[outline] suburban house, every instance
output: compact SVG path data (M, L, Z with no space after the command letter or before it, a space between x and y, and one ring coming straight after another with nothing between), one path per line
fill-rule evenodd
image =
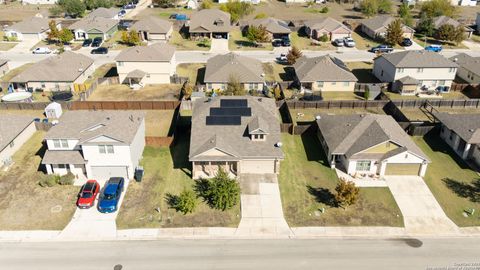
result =
M232 53L221 55L219 55L212 57L207 61L204 79L207 91L218 90L222 91L226 89L228 83L232 80L236 80L243 85L246 90L255 90L259 91L263 90L263 85L265 81L262 63L256 59Z
M168 41L172 35L173 29L172 23L166 20L151 16L149 16L134 23L130 28L138 31L140 38L145 41Z
M449 24L450 25L455 26L453 27L463 26L464 28L465 37L469 39L472 37L474 31L475 30L471 28L462 24L456 20L450 17L444 16L440 16L433 18L433 26L435 30L439 30L441 26Z
M319 18L320 19L309 20L304 23L304 30L308 37L316 40L320 40L324 35L328 37L328 40L333 40L347 37L351 37L352 32L349 28L340 22L332 18L329 17Z
M163 43L157 43L149 46L136 46L122 51L116 58L116 64L119 77L121 83L127 83L131 85L136 84L144 85L147 84L166 84L170 83L170 78L176 71L175 48L169 44Z
M191 15L189 22L187 24L190 37L194 39L205 37L208 38L214 38L229 39L229 33L232 27L231 24L231 14L221 11L217 9L203 9Z
M457 71L458 65L452 61L437 53L428 51L418 51L412 50L386 54L384 54L374 59L373 74L381 81L391 83L391 90L402 94L413 95L422 92L426 92L436 90L443 92L448 92L455 77Z
M389 115L367 114L336 115L328 114L321 114L316 121L318 128L318 137L321 143L323 149L332 168L336 168L353 176L364 175L415 175L424 176L429 162L427 157L409 137L393 118Z
M82 54L67 51L61 54L51 56L34 64L11 79L10 82L17 91L24 91L29 90L42 89L45 91L69 91L73 90L75 84L82 84L95 71L94 60Z
M480 57L473 57L464 53L462 53L450 58L454 62L459 65L457 72L457 76L470 84L480 84Z
M92 39L96 37L100 37L104 40L109 39L118 29L118 20L99 17L86 17L69 26L68 29L73 30L75 40Z
M251 26L259 27L260 26L265 27L267 34L268 32L269 40L277 39L281 39L289 36L291 32L291 31L286 22L281 20L270 17L269 18L259 19L255 19L251 21L244 27L244 31L247 31L248 27Z
M301 89L306 89L314 92L317 91L343 91L354 92L355 84L358 80L340 59L327 55L323 56L308 58L304 56L298 59L294 65L295 73L295 81L299 84Z
M4 76L9 70L8 61L10 60L4 59L0 59L0 77Z
M47 133L45 137L47 148L42 160L48 174L64 175L70 172L79 180L88 179L105 180L111 177L122 177L129 179L134 178L134 172L138 165L142 155L145 144L145 113L138 111L66 111L60 118L58 124L53 126Z
M39 41L45 39L49 30L49 19L37 16L32 16L34 17L27 18L10 26L5 29L4 33L7 38L12 39L17 39L18 41L29 40L37 40ZM60 23L57 23L57 28L61 28Z
M187 0L185 4L185 7L188 9L195 10L199 8L199 4L197 0Z
M87 17L92 18L98 17L102 18L118 20L119 18L118 13L119 15L120 10L117 8L109 8L99 7L88 14Z
M36 129L35 125L33 121L33 117L29 116L22 115L4 114L0 114L0 167L11 164L12 160L11 158L18 149L35 133Z
M473 160L476 164L480 166L480 119L478 114L462 114L440 113L434 113L435 118L441 123L440 136L454 151L460 157L465 160Z
M381 16L376 16L370 19L364 20L361 25L361 31L368 36L373 39L383 39L386 35L387 29L389 24L390 24L397 19L389 15L379 15ZM415 31L414 29L402 23L403 37L412 39L414 35Z
M452 4L452 5L465 6L476 6L477 4L477 0L451 0Z
M238 176L242 174L254 173L258 174L262 173L279 174L280 161L285 158L280 147L280 128L277 109L274 99L249 96L239 97L229 97L223 96L212 98L201 98L195 101L193 105L189 159L192 164L192 175L193 179L214 177L220 167L233 176Z

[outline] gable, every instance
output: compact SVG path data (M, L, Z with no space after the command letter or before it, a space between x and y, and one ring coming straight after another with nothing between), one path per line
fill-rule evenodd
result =
M215 147L197 155L198 156L234 156L228 153L227 152Z
M367 149L363 151L360 152L363 153L381 153L383 154L389 152L398 148L401 147L401 146L391 141L387 141Z
M100 136L99 136L86 141L84 142L87 143L106 143L117 142L115 143L121 142L117 140L107 136L102 136L104 135Z
M422 163L426 160L410 151L406 150L407 151L403 151L395 155L389 157L384 160L389 163Z

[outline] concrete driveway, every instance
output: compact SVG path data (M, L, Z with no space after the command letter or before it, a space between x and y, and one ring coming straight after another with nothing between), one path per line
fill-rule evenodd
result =
M428 235L455 235L459 233L458 227L448 218L422 178L418 176L385 176L386 181L404 217L405 227L408 234Z
M249 237L263 237L261 236L284 238L291 236L293 234L284 218L279 188L276 174L242 174L239 179L242 191L241 198L241 208L242 218L235 235Z
M229 52L228 43L228 39L222 39L212 38L211 41L211 45L210 52L213 53L225 53Z

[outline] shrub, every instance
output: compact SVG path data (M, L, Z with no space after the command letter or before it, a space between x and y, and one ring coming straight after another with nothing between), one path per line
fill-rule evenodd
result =
M213 2L210 0L203 0L200 6L200 9L211 9L213 5Z
M38 184L42 187L51 187L55 186L58 182L58 179L61 177L57 175L48 175L41 173L38 174L39 180Z
M198 196L203 198L203 200L207 202L210 207L224 211L230 209L234 206L239 202L240 192L240 187L238 183L235 179L230 178L227 173L223 169L219 169L217 175L213 178L208 180L204 179L197 180L195 186L195 190Z
M259 13L253 18L257 19L261 19L269 17L268 16L268 15L262 12L263 13Z
M339 183L337 185L335 189L336 192L335 197L336 204L341 207L345 209L347 206L355 204L358 199L360 188L356 187L354 182L341 179Z
M184 190L184 191L179 194L181 195L175 195L167 194L167 198L166 198L168 205L169 203L170 208L174 209L179 212L181 212L185 215L188 213L192 213L196 207L197 203L197 201L196 196L194 192L190 190Z
M58 178L57 179L57 183L60 185L73 185L75 178L75 177L70 171L68 174L61 176Z
M329 8L326 6L324 7L318 12L323 13L324 13L324 14L329 12Z
M292 65L295 64L296 60L302 56L302 52L295 46L292 46L292 47L289 51L287 55L287 60L288 64Z
M328 42L329 40L329 38L327 34L323 34L319 39L319 41L324 42Z

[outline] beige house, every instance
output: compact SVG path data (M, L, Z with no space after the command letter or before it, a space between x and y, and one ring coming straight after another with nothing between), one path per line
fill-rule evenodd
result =
M383 39L386 35L387 29L389 24L390 24L397 19L389 15L382 15L380 16L376 16L370 19L364 20L361 25L361 31L371 38L374 39ZM403 37L412 39L415 32L414 29L406 25L402 24L402 29L404 33Z
M232 29L231 22L231 14L221 11L217 9L203 9L191 15L190 19L186 25L191 38L202 38L200 37L212 38L229 39L229 33Z
M253 58L243 56L233 53L229 53L227 54L214 56L207 61L204 82L205 82L207 91L217 90L222 91L226 89L229 82L233 79L237 80L244 86L245 90L253 90L262 91L264 82L265 82L262 64L260 61Z
M39 41L46 38L49 30L49 18L44 18L40 16L35 16L33 17L27 18L10 26L5 29L4 33L6 37L11 38L15 38L19 41L28 40L37 40ZM57 23L57 28L61 28L60 23Z
M325 35L328 37L328 40L333 40L347 37L351 37L352 31L340 22L332 18L328 17L322 18L311 20L305 22L305 32L310 38L318 40Z
M8 61L7 59L0 59L0 77L4 76L9 70Z
M33 117L29 116L20 115L0 114L0 168L6 165L10 165L12 161L12 157L17 150L35 133L36 129L35 125L33 121Z
M249 22L247 26L243 29L247 30L249 26L253 26L257 27L261 26L265 27L266 30L269 36L270 40L275 39L281 39L289 36L291 32L291 31L286 22L275 18L269 17L270 18L259 19L255 19Z
M24 91L29 90L42 89L45 91L72 91L75 84L83 84L95 70L93 59L90 58L82 54L67 51L57 55L51 56L32 65L10 80L10 82L17 91Z
M418 93L437 90L443 92L448 92L455 77L457 71L458 65L452 61L437 53L428 51L412 51L414 50L385 54L374 59L373 74L381 81L391 83L391 90L406 95L414 95Z
M474 84L475 85L480 84L480 57L473 57L464 53L460 54L452 57L449 59L459 65L457 72L457 76L470 84Z
M104 40L111 38L118 29L118 25L119 21L115 19L106 18L100 17L86 17L69 26L68 29L72 30L74 34L74 39L77 40L93 39L99 37L100 37Z
M321 114L316 123L318 127L318 137L321 143L323 149L332 168L337 168L352 176L365 175L371 176L396 175L417 175L424 177L429 161L427 157L410 138L392 117L388 115L366 114L335 115L331 114Z
M464 28L464 33L466 38L469 39L472 37L474 31L475 30L471 28L462 24L456 20L450 17L444 16L439 16L434 18L433 19L433 26L435 30L439 30L443 25L451 25L455 27L463 26Z
M131 85L136 84L142 85L149 84L166 84L170 83L170 77L176 72L175 48L169 44L161 43L157 43L149 46L137 46L122 51L116 58L116 64L119 77L121 83L127 83Z
M280 161L285 158L280 147L281 140L278 113L274 99L245 96L243 97L234 97L202 98L195 101L193 105L189 159L192 164L192 175L193 179L214 177L221 167L232 176L251 173L260 174L279 174Z
M172 23L166 20L151 16L145 18L138 21L132 25L131 29L138 31L139 35L142 40L149 41L168 41L172 35L173 29Z
M296 77L296 81L302 90L307 90L315 92L318 91L322 92L329 91L344 91L353 92L357 81L357 79L353 74L340 59L328 55L311 58L302 57L295 62L294 66Z

